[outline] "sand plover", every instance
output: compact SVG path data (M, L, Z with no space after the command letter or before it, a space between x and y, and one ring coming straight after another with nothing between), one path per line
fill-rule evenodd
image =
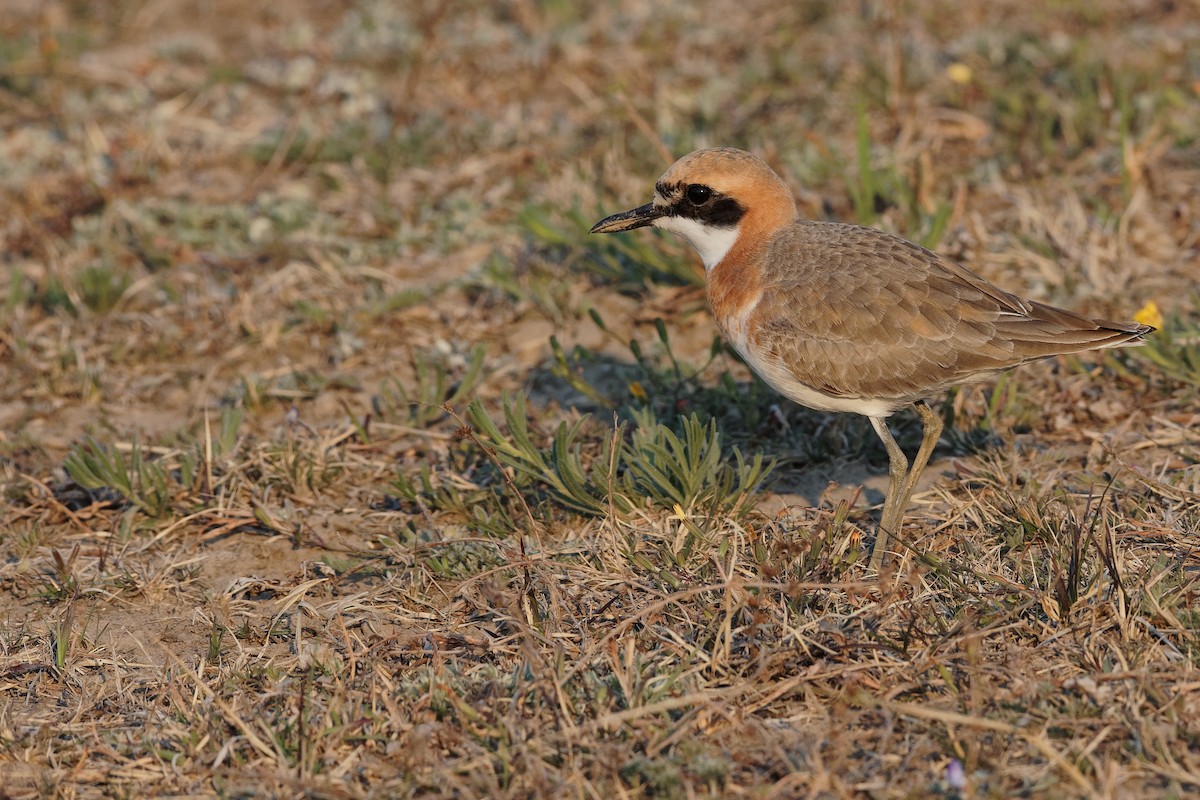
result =
M923 400L949 387L987 377L1027 362L1062 354L1137 344L1154 329L1148 325L1097 320L1008 293L966 269L918 245L882 231L854 225L800 219L788 185L760 158L735 148L701 149L680 159L657 181L652 202L597 222L591 233L611 233L652 225L679 234L698 251L705 265L708 302L723 336L761 378L788 399L817 410L865 414L885 446L890 462L890 482L870 563L878 569L887 551L889 536L898 537L911 494L940 437L943 421ZM911 466L886 425L888 415L913 405L924 423L924 438Z

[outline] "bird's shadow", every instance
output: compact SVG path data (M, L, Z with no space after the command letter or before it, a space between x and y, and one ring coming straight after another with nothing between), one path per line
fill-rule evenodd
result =
M687 414L716 419L725 457L732 457L733 448L777 462L768 489L785 501L817 506L830 501L830 485L851 487L857 504L882 504L888 476L888 456L867 418L855 414L819 412L793 404L756 379L735 379L712 368L694 376L600 353L574 353L569 360L543 363L529 374L526 383L529 400L536 406L570 408L603 420L630 420L634 409L651 405L659 421L673 428ZM888 422L901 447L912 457L921 442L922 426L915 412L899 411ZM963 437L956 436L953 445L944 439L935 456L963 447Z

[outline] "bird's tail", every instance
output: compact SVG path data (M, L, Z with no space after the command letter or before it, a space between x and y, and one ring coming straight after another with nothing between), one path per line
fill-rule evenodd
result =
M1022 349L1030 353L1034 358L1112 348L1141 345L1148 334L1156 330L1153 326L1132 322L1120 322L1092 319L1070 311L1034 301L1026 301L1029 310L1023 315L1012 315L1010 319L999 321L999 327L1006 328L1005 334L1023 345Z

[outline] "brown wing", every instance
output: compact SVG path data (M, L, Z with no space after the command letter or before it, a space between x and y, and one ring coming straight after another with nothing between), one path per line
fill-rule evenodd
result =
M916 400L955 384L1054 355L1122 345L1138 340L1152 329L1143 325L1098 321L1004 292L970 271L903 239L873 229L833 223L799 222L774 239L768 251L768 270L751 337L806 385L833 396Z

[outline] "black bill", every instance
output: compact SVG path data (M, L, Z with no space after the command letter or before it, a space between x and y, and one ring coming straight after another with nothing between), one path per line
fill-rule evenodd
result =
M650 225L655 220L663 216L665 212L655 207L653 202L637 208L610 216L598 222L591 228L590 233L610 233L630 230Z

